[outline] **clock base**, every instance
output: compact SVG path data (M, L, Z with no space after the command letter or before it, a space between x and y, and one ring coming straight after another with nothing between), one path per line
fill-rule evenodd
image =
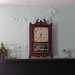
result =
M49 56L45 57L41 57L43 56L38 57L34 56L31 56L30 59L52 59L54 58Z

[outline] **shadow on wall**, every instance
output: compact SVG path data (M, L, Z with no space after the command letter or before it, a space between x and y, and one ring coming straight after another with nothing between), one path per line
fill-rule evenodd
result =
M58 55L58 22L53 22L52 31L52 49L53 55Z

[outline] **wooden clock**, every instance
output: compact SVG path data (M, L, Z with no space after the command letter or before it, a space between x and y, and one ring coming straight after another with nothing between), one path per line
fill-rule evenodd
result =
M29 47L29 53L30 51L29 58L32 56L39 57L41 56L44 57L50 56L51 58L53 56L52 53L52 22L51 24L47 24L45 19L43 19L44 21L43 23L41 19L39 23L38 20L40 19L37 19L35 24L30 23L29 30L29 44L30 42Z

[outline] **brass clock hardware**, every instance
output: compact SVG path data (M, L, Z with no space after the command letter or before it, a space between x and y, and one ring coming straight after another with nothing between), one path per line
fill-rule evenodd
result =
M41 19L39 23L38 20L40 19L37 19L35 24L30 23L29 30L29 38L30 40L29 41L30 45L29 43L30 48L29 53L30 51L29 58L32 56L41 57L39 56L45 57L49 56L52 57L53 56L52 53L52 22L51 24L47 24L45 19L43 19L44 21L43 23ZM33 38L33 39L32 40L32 38Z

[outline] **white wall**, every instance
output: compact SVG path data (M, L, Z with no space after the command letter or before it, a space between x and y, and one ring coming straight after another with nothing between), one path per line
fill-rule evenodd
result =
M33 4L31 5L35 4L38 5L36 4L40 5L39 4L45 5L43 4L49 5L47 4L54 5L60 5L65 4L69 5L67 4L71 5L75 5L75 0L0 0L0 4Z
M56 55L60 55L61 58L62 52L60 52L64 49L69 50L71 50L71 58L74 58L75 56L75 33L74 35L75 31L75 6L71 5L64 5L66 6L62 5L55 6L45 5L0 5L0 41L3 41L6 47L7 46L8 48L12 48L9 50L15 50L16 52L17 58L20 59L27 59L29 58L29 24L30 22L35 23L35 22L37 18L42 19L44 18L47 19L47 22L50 23L52 22L53 24L53 33L52 31L53 39L52 37L53 44L52 42L53 46L53 53L54 57ZM49 8L51 12L52 11L53 11L52 13L56 12L54 16L52 17L52 21L48 21L50 20L49 17L51 14L49 16ZM27 47L27 44L25 48L25 43L27 43L28 45ZM52 10L50 9L53 8ZM26 29L27 27L27 31Z

